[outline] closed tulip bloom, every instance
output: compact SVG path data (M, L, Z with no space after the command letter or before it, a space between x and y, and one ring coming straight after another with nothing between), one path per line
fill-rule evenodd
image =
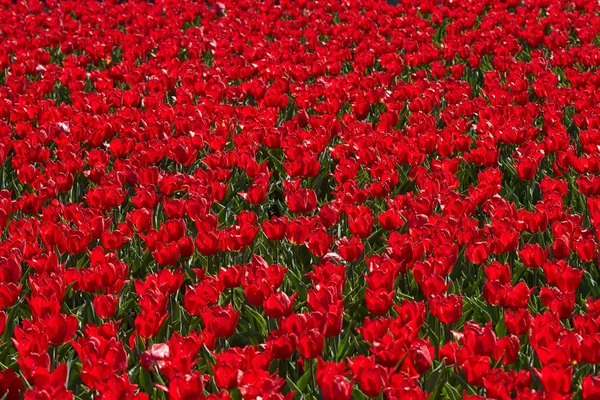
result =
M588 375L583 378L582 385L582 394L583 400L596 400L600 399L600 377L596 377Z
M208 330L212 332L217 338L221 337L226 338L232 336L236 329L239 316L239 311L234 311L233 306L229 304L225 307L217 305L205 310L201 315L203 320L206 325Z
M285 236L288 223L287 217L279 217L273 216L268 220L263 221L262 226L263 231L269 240L275 240L273 241L282 240Z
M352 396L353 385L348 379L341 375L330 375L318 381L319 388L324 400L349 400Z
M305 358L310 359L315 358L321 355L323 351L324 345L324 337L323 333L316 329L312 329L307 332L299 336L298 349L301 355Z
M544 389L548 393L553 393L565 395L570 392L572 376L573 371L571 366L567 367L553 364L554 365L546 365L540 369L534 368L534 372L540 381Z
M452 324L458 321L462 314L462 296L458 296L453 294L448 295L442 295L434 297L430 300L430 307L431 313L443 323L446 324Z
M294 301L298 293L294 293L291 297L288 297L286 293L282 292L274 292L264 301L263 306L265 313L268 317L277 319L289 316L292 312Z
M380 316L384 315L388 312L391 307L395 293L395 291L391 291L389 292L385 289L372 290L367 287L365 295L365 302L367 310L374 316Z

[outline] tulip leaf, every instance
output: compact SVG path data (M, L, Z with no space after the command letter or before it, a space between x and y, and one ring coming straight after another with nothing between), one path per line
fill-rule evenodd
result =
M262 336L266 336L267 332L268 332L267 323L263 316L253 309L251 305L244 308L243 312L248 314L253 320L257 324L250 324L250 326L254 327L257 332Z
M311 375L312 375L310 368L307 368L305 372L295 385L294 385L297 390L301 393L305 393L309 383L311 379Z
M143 392L150 394L153 392L152 379L152 377L150 373L144 369L143 368L139 368L138 373L138 377L139 385Z
M442 391L445 395L446 398L450 400L460 400L463 398L459 391L449 383L445 383Z
M241 400L243 399L240 391L238 388L233 388L229 393L232 399L235 400Z
M369 398L357 387L355 387L352 392L352 400L365 400Z

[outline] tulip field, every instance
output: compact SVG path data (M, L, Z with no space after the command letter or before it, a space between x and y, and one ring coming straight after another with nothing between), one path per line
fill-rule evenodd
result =
M116 1L0 0L0 400L147 400L241 400L600 399L600 56L600 2L589 0L190 0Z

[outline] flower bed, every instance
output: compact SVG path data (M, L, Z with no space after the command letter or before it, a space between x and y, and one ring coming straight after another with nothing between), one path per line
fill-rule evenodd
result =
M95 2L1 1L0 11L0 399L190 399L233 400L324 399L600 399L600 276L597 259L600 221L600 6L592 1L340 0Z

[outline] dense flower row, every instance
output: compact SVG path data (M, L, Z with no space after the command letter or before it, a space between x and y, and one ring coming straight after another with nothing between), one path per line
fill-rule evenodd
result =
M394 5L382 0L252 0L127 2L0 1L0 399L144 399L279 400L321 398L325 400L394 399L600 399L600 273L598 269L600 213L600 4L586 0L406 0Z

